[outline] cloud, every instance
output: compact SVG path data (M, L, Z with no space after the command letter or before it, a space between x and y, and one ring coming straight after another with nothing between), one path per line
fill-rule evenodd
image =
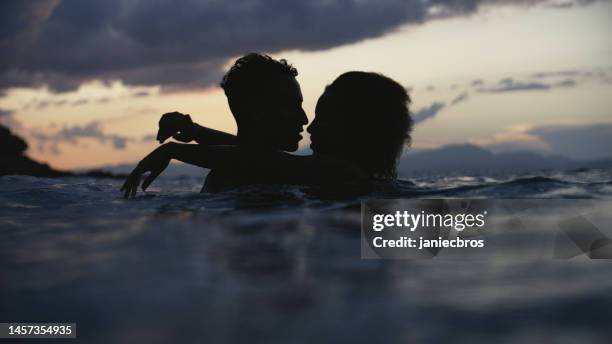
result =
M421 109L413 113L412 117L415 125L420 123L428 119L435 117L438 113L440 111L445 107L445 102L434 102L429 106Z
M157 139L157 138L156 134L147 134L149 135L144 135L141 139L141 141L145 142L148 141L156 141Z
M44 100L40 101L36 101L34 106L37 110L41 110L46 108L50 106L62 106L67 104L67 101L64 99L55 101Z
M477 89L478 92L485 93L499 93L523 91L545 90L549 90L553 88L572 87L576 86L576 81L572 79L566 79L562 81L554 83L537 82L529 81L516 81L512 78L506 78L501 80L496 84L492 86L484 86Z
M79 126L65 127L56 134L56 137L62 140L72 142L76 144L76 140L80 138L93 138L98 140L103 143L111 141L115 149L125 149L127 138L122 136L107 134L103 133L98 122L91 122L83 126Z
M536 78L541 79L553 77L576 77L585 75L585 72L580 70L562 70L560 71L539 72L529 75L533 78Z
M435 101L427 107L420 109L412 114L412 117L415 125L432 118L436 116L440 111L446 107L446 103L441 101ZM459 103L463 102L467 100L469 96L469 92L463 92L451 100L450 105L448 106L453 106Z
M60 143L69 143L74 145L78 145L79 139L86 138L94 139L103 144L111 143L114 149L119 150L125 149L128 141L132 141L132 139L124 136L112 134L107 134L102 131L101 126L99 122L94 121L84 125L66 126L54 133L48 133L36 130L32 130L29 134L37 143L37 146L40 151L45 151L47 146L52 152L59 153L58 147Z
M476 78L464 85L464 89L471 90L481 93L497 93L514 92L537 91L549 91L555 89L576 87L583 84L594 82L608 84L612 84L612 67L606 68L599 66L594 66L589 68L545 71L540 71L524 75L517 75L501 79L497 81L488 81L481 78Z
M586 5L594 2L596 0L588 0L566 1L554 0L546 3L545 6L552 8L559 9L566 9L581 5Z
M564 80L559 82L554 85L557 87L575 87L577 83L576 82L575 80L571 79L566 79Z
M0 124L2 124L14 130L18 130L22 129L22 126L20 122L16 120L14 115L16 111L12 110L4 109L0 109Z
M538 136L528 133L533 127L529 125L514 125L500 132L494 134L492 138L482 139L473 139L468 141L470 143L485 147L495 153L505 152L520 151L526 150L544 153L550 150L550 146L540 138Z
M146 91L136 91L131 94L132 97L138 97L136 98L142 97L146 97L150 95L150 92Z
M474 87L480 86L484 84L484 80L480 79L476 79L471 82L471 86Z
M498 93L518 91L532 91L543 90L545 91L557 88L566 88L575 87L583 83L591 81L612 84L612 67L606 68L596 66L591 68L562 70L542 71L529 74L503 78L496 82L487 81L481 78L477 78L472 80L467 88L482 93Z
M71 103L71 106L75 106L84 105L89 103L89 100L85 98L81 98L76 100Z
M554 71L545 71L534 73L530 75L531 78L543 80L546 79L552 79L567 78L563 81L588 80L592 80L609 84L612 83L612 73L610 72L612 68L593 67L589 69L562 70Z
M469 94L468 92L464 92L460 94L451 101L450 105L455 105L459 103L463 102L467 100L469 96Z
M4 55L0 62L0 90L15 87L37 87L46 85L55 92L74 90L84 82L92 80L120 80L129 85L161 85L166 89L210 86L218 82L228 59L252 51L277 52L285 50L320 50L381 36L405 24L420 24L430 19L473 14L484 4L509 4L533 5L547 2L543 0L512 0L508 1L488 0L329 0L295 1L274 0L264 1L241 0L229 1L180 1L164 0L150 1L128 0L87 1L75 0L43 0L33 1L5 0L0 3L0 48Z

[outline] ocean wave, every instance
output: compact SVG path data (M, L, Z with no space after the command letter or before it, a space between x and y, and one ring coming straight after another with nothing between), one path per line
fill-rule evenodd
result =
M498 259L461 262L442 260L410 261L360 259L361 198L441 198L445 197L488 198L612 198L611 171L595 170L481 177L451 176L440 178L415 178L354 198L333 199L318 197L302 187L253 185L217 194L198 193L202 181L194 178L159 178L146 193L138 192L136 199L124 199L119 191L121 180L89 178L39 178L23 176L0 176L0 296L3 313L21 319L71 319L94 332L113 334L108 338L92 339L97 343L118 342L117 338L134 338L128 327L138 328L140 319L148 321L146 331L161 329L175 343L186 319L197 322L202 338L220 338L235 332L235 342L251 341L254 335L241 332L244 328L258 329L282 321L285 329L270 328L272 332L316 342L318 332L344 338L352 332L351 342L403 342L408 338L443 333L433 341L452 342L458 334L468 336L471 328L502 329L503 338L518 343L542 326L573 343L609 337L609 331L602 317L612 303L608 292L612 286L609 262L578 259L563 261L525 257L531 242L546 234L531 229L511 234L512 245L498 255ZM382 329L382 336L364 337L359 332L364 328ZM469 342L489 342L499 340L491 329L491 337ZM515 314L529 314L529 321L517 322ZM548 333L534 333L545 339Z

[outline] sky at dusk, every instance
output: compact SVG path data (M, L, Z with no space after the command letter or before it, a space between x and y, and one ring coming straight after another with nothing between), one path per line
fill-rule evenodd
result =
M612 158L612 5L611 1L457 0L249 1L77 1L43 0L1 2L0 46L4 52L0 62L0 122L29 141L28 155L59 168L82 168L136 162L159 144L154 139L160 114L172 111L187 113L199 124L234 133L236 128L218 81L236 57L253 50L289 60L298 69L306 113L312 120L316 101L326 85L343 72L354 70L377 71L392 78L410 90L415 125L412 149L418 150L462 143L477 144L496 152L526 150L581 159ZM300 145L308 147L307 136Z

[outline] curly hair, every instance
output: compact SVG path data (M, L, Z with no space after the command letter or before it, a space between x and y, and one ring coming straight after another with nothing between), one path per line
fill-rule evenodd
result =
M249 53L236 60L234 64L224 76L220 84L226 95L230 101L238 96L250 95L255 91L261 88L261 84L272 77L280 75L288 75L294 77L298 75L298 70L284 59L276 60L267 55L258 53Z
M411 99L405 88L393 80L379 73L353 71L342 74L331 85L327 86L325 93L325 101L327 110L336 120L335 130L351 133L359 139L343 142L336 142L330 143L346 158L352 161L378 179L395 179L397 175L397 163L404 147L409 146L411 142L411 134L413 123L409 108Z

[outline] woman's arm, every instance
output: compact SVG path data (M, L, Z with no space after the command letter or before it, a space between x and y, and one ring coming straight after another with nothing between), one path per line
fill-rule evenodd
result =
M231 134L205 127L193 122L190 116L177 112L163 114L159 122L159 128L157 136L157 140L161 143L171 137L179 141L186 143L196 140L199 144L208 145L233 145L237 143L236 136Z
M363 171L348 163L337 159L317 156L299 156L281 152L272 152L262 151L235 146L210 146L194 144L181 144L170 142L159 147L143 159L129 176L121 190L125 192L125 197L134 196L144 173L151 172L141 185L144 191L166 167L172 158L190 164L211 169L217 169L242 173L255 183L295 184L300 185L325 185L357 182L367 180L367 176Z
M316 156L302 156L276 151L264 151L235 146L210 146L173 143L169 148L169 155L174 159L190 164L212 169L218 169L243 173L256 182L261 183L295 184L300 185L319 185L336 183L351 182L367 179L366 173L356 167L344 161L328 157Z

